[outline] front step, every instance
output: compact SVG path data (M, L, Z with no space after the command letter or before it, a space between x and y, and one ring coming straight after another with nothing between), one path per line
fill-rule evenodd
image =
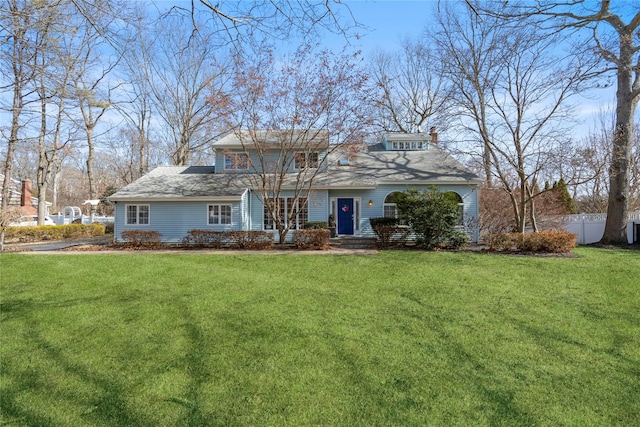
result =
M377 249L377 238L360 237L348 236L330 238L330 245L335 248L348 249Z

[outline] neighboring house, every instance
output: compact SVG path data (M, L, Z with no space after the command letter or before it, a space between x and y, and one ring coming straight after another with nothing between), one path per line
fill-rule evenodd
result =
M326 132L319 134L319 141L301 151L291 163L281 195L283 210L297 209L296 222L291 229L302 228L308 221L328 221L329 215L335 215L338 236L374 236L368 218L397 215L393 197L394 193L412 189L424 190L434 186L441 192L456 192L460 207L460 224L466 226L473 241L478 241L477 220L478 214L478 188L482 180L437 146L437 134L433 130L431 134L385 134L380 144L349 152L332 150ZM115 240L121 240L121 231L134 229L159 231L164 242L180 242L192 229L215 230L275 230L274 224L263 204L253 174L260 162L256 157L258 153L248 149L251 145L231 134L213 144L216 154L216 166L159 167L109 197L115 208ZM308 169L317 169L310 191L305 193L307 203L296 206L292 184L301 173L308 173ZM273 147L273 164L277 163L277 144L272 132L263 132L266 150L260 152L261 159L270 154L269 148Z
M38 198L32 196L32 181L28 178L21 181L11 179L9 189L8 200L8 206L21 207L22 211L25 215L37 215ZM0 173L0 183L4 179L4 175ZM2 200L2 196L0 193L0 203Z

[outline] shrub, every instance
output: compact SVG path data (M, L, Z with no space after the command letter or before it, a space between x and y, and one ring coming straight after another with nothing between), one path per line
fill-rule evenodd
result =
M225 241L228 238L230 246L237 249L259 250L272 248L274 244L274 237L272 233L265 231L226 231L224 234Z
M208 247L217 248L221 248L225 237L225 232L220 231L206 230L202 230L194 229L189 231L187 235L183 239L183 243L196 246Z
M98 223L92 224L73 224L52 226L52 225L18 227L7 227L5 237L6 240L22 242L28 243L29 242L57 240L97 236L101 236L105 234L105 226Z
M378 239L378 246L381 248L387 248L395 244L404 243L406 242L409 231L408 227L399 225L399 220L396 218L383 217L379 218L370 218L369 220L373 230Z
M127 246L150 248L156 248L161 246L161 235L158 231L152 230L126 230L121 232L121 237Z
M563 230L545 230L539 232L523 234L521 233L509 233L488 235L485 239L489 249L493 251L519 251L539 253L569 253L572 249L576 247L576 235Z
M491 233L484 236L484 240L487 246L490 251L510 251L515 250L516 246L515 242L510 233Z
M397 208L401 218L407 222L418 236L417 243L429 250L439 246L445 246L456 229L459 215L457 202L451 200L449 196L432 187L424 192L412 189L399 193L396 199Z
M308 230L313 229L327 229L328 227L328 223L324 221L317 221L313 222L306 222L304 225L304 229Z
M376 227L381 226L399 225L399 220L398 218L388 217L373 217L375 218L370 218L369 221L374 231Z
M105 230L105 234L113 234L114 232L114 222L107 222L105 223L104 224Z
M576 235L563 230L544 230L539 232L526 234L519 240L520 244L519 249L523 251L542 253L567 253L576 247Z
M299 249L319 249L327 246L329 242L330 232L326 227L322 229L315 229L293 230L293 245Z
M449 249L459 249L469 243L471 239L467 232L462 230L458 229L454 230L448 238L444 246Z

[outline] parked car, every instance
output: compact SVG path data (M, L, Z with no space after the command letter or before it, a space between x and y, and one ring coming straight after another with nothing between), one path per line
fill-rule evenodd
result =
M38 219L37 215L30 215L28 216L21 217L18 221L10 223L9 226L38 226ZM50 216L45 216L44 221L44 225L56 225Z

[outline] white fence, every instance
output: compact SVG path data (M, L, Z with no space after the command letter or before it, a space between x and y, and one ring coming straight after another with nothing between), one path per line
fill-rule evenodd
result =
M563 218L563 228L570 232L578 235L577 240L578 244L587 244L599 242L604 233L605 225L607 213L599 213L597 214L586 214L568 215ZM628 243L632 243L640 241L640 237L638 234L638 229L640 225L640 212L632 212L628 214L627 231L627 237Z
M79 207L66 206L63 210L63 212L56 215L49 215L57 225L62 225L69 224L76 220L79 220L81 224L90 224L97 222L104 224L109 223L114 221L114 217L93 215L83 215Z

